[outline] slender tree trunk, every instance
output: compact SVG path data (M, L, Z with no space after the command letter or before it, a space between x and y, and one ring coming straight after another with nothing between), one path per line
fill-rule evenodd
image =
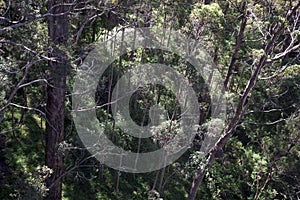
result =
M48 19L48 28L49 40L51 49L48 55L56 60L52 61L48 61L48 65L50 73L49 84L47 88L47 96L46 115L47 121L45 137L46 143L45 156L46 165L53 170L53 174L48 178L46 180L46 185L49 190L45 200L60 200L62 196L62 180L61 176L63 172L63 159L62 155L59 151L59 146L64 138L64 118L66 83L66 78L69 70L66 53L60 48L62 45L66 45L68 36L67 7L63 5L64 1L60 0L48 0L48 7L50 15Z
M224 88L227 89L230 77L231 77L235 63L237 59L238 53L241 47L243 40L243 39L245 28L247 24L246 4L245 2L244 2L242 6L243 7L242 22L240 26L240 27L238 35L236 39L236 43L233 54L232 55L230 63L228 69L226 77L224 83Z

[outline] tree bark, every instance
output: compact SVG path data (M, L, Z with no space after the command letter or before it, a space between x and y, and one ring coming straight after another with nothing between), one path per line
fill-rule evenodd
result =
M243 41L243 37L246 25L247 25L247 18L246 3L244 2L242 6L243 7L242 22L240 26L239 32L237 37L236 39L236 43L233 54L231 58L231 60L228 69L226 77L224 83L224 89L227 89L230 77L231 77L236 60L238 55L238 51L240 50L241 45Z
M50 15L48 19L48 30L50 47L49 57L56 59L53 61L49 61L48 64L50 74L49 83L47 89L47 94L46 115L47 121L45 137L46 142L45 157L45 162L47 166L53 170L53 174L46 179L46 185L49 190L45 200L60 200L62 197L62 180L61 176L63 172L63 159L62 154L59 150L59 146L64 138L64 119L66 83L66 78L69 70L66 53L60 48L67 43L68 35L67 7L64 5L62 0L48 0L48 8Z

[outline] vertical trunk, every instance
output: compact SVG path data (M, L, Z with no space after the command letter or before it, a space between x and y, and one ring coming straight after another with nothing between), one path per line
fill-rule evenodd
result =
M66 80L68 68L67 57L64 51L59 48L67 43L68 34L67 7L63 5L63 0L49 0L48 3L50 15L48 19L48 26L49 40L51 48L50 57L55 58L55 61L49 61L48 65L50 73L49 84L47 90L47 98L46 113L47 123L45 136L46 144L45 155L46 165L53 170L53 174L48 178L46 180L46 185L49 189L48 194L45 199L48 200L60 200L62 193L62 181L61 176L63 169L63 160L62 155L59 151L59 144L64 140L64 106L65 102Z
M4 186L3 185L3 182L5 178L8 174L9 170L9 168L6 162L6 159L3 153L4 148L5 150L5 145L6 141L5 136L0 135L0 153L1 151L0 158L0 187Z

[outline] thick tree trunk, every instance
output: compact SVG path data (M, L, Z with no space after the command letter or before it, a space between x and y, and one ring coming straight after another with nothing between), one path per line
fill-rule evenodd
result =
M66 84L66 80L68 69L67 57L64 51L60 49L60 46L67 44L68 32L67 7L63 5L63 1L57 0L49 0L48 3L50 15L48 19L48 29L51 51L49 56L56 59L53 61L49 61L48 65L50 73L49 84L47 90L47 97L46 114L47 122L45 140L46 138L46 144L45 155L46 165L53 170L53 174L48 178L46 180L46 185L49 190L45 200L60 200L62 193L62 180L61 176L63 172L63 158L61 152L59 152L59 146L64 138L64 117Z

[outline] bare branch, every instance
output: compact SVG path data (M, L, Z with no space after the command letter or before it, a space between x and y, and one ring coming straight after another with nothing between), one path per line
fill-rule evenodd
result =
M20 88L21 85L23 84L27 77L29 69L31 68L31 66L38 62L42 61L40 60L36 60L31 62L30 62L25 65L25 70L22 78L12 92L9 97L6 103L6 105L3 105L5 106L1 108L0 113L0 124L3 121L4 117L4 115L8 106L9 106L13 99L16 93Z
M8 105L14 106L18 108L29 110L37 111L38 112L44 116L45 117L46 116L44 112L36 108L28 107L19 105L17 104L11 103Z
M103 15L104 13L108 11L109 10L106 10L102 11L102 12L91 17L86 20L81 26L76 34L75 33L76 37L75 43L76 45L82 32L86 25L94 19L98 17Z
M12 129L1 132L0 131L0 135L4 135L4 134L12 132L18 130L20 128L14 128Z
M287 54L292 52L296 50L299 50L300 46L300 44L296 45L292 47L290 47L292 43L290 45L285 51L275 55L273 58L267 60L266 63L270 63L283 57L287 55Z
M257 122L247 121L243 121L243 124L246 124L259 125L269 126L277 124L281 122L283 122L287 120L288 119L281 119L271 122L264 122L266 123L261 122Z
M22 48L29 52L34 54L35 55L44 59L45 60L57 62L59 61L57 60L53 57L54 58L50 58L46 56L42 55L42 53L39 53L22 44L16 43L12 41L3 39L1 41L0 39L0 43L5 43L17 46Z
M34 83L40 82L44 82L48 84L48 81L45 79L38 79L34 80L30 82L20 85L19 88L20 90L20 88L28 86Z

